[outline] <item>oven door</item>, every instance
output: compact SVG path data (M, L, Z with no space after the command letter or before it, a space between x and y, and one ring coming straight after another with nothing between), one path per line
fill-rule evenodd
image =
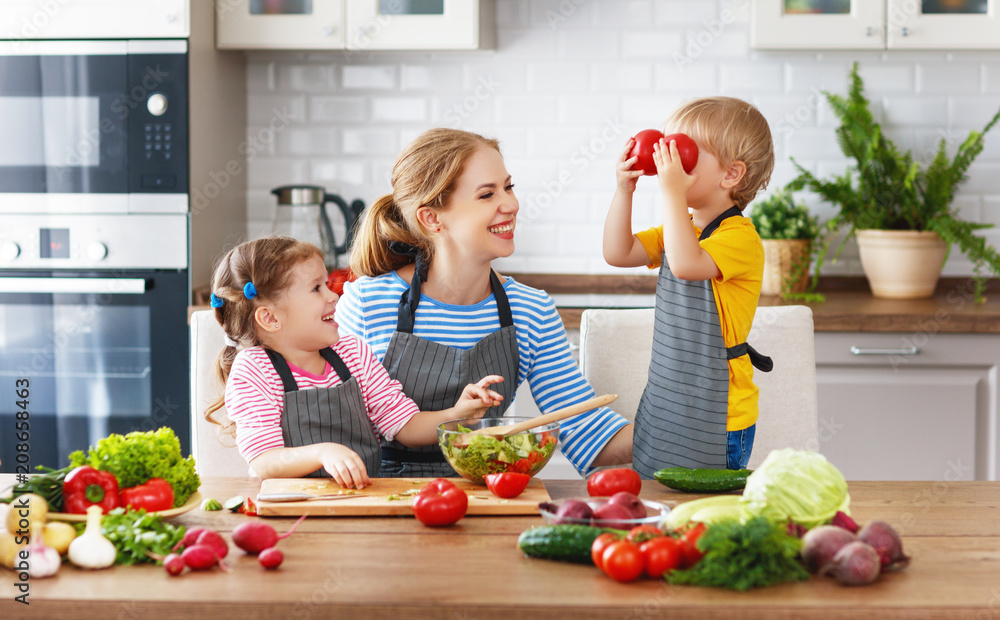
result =
M0 278L0 403L0 471L13 472L16 465L61 467L67 465L70 452L85 449L110 433L153 430L162 426L173 427L180 439L183 453L190 454L187 310L188 272L182 271L82 272L4 272Z

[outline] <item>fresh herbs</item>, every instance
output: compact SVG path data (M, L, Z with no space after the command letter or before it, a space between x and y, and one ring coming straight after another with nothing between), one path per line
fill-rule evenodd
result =
M144 484L151 478L163 478L174 489L174 507L182 506L199 487L200 480L196 472L193 457L183 458L179 440L171 428L163 427L154 431L144 432L133 432L126 435L112 434L101 440L85 455L83 451L76 451L70 454L71 466L89 465L97 469L113 473L118 481L119 488L129 488Z
M787 240L802 239L811 240L816 238L819 234L819 221L817 216L812 215L804 204L795 202L790 189L786 187L778 190L769 196L754 202L749 217L755 228L762 239L772 239Z
M103 535L113 544L117 552L115 563L125 565L157 562L157 558L161 558L169 554L175 545L183 539L185 531L184 526L173 525L154 514L147 514L145 510L128 510L117 508L104 515L101 523Z
M774 523L763 517L755 517L744 523L734 520L720 521L708 527L697 543L699 548L705 551L704 557L691 569L669 571L665 576L670 583L720 587L741 591L788 582L808 580L809 574L797 558L801 544L800 540L787 534L784 526Z

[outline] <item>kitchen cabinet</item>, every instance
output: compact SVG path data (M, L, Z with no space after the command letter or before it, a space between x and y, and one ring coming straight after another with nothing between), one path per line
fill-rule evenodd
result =
M457 50L490 48L495 46L495 0L217 0L217 45L218 49L335 50L376 51L381 50Z
M52 39L108 39L187 38L190 33L190 0L5 0L0 3L0 37L12 40L15 47L17 40Z
M1000 334L967 334L939 333L932 324L908 333L819 332L815 333L819 416L819 450L851 480L997 480L1000 475L997 458L998 432L998 374L1000 370Z
M759 49L1000 49L1000 0L753 0L751 20L751 46Z

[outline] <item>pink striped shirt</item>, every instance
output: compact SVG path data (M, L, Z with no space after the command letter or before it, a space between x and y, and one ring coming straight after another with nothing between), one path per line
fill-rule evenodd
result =
M284 398L284 389L280 378L262 347L252 347L242 351L236 356L226 385L225 402L229 417L235 424L237 446L241 455L249 462L267 450L285 447L280 424ZM343 360L359 384L369 417L380 434L391 440L419 409L415 402L403 393L399 382L392 379L368 345L353 335L344 334L332 348ZM334 369L327 362L323 375L316 375L289 364L293 376L299 389L329 388L342 383Z

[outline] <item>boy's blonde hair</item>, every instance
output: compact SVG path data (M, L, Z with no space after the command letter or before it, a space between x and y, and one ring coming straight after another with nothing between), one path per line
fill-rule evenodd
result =
M388 246L395 241L402 242L417 248L429 261L433 253L433 245L427 232L418 222L416 213L420 206L444 209L468 160L481 148L500 150L498 141L477 134L456 129L436 128L423 133L404 149L395 162L391 176L392 193L383 196L368 208L356 233L352 247L350 265L356 275L378 276L396 269L413 260L393 253Z
M746 164L746 173L740 184L732 190L732 198L742 211L758 192L766 187L770 179L774 164L774 154L772 137L767 121L755 106L740 99L729 97L708 97L694 100L682 105L675 110L665 124L668 132L680 132L688 134L699 140L706 150L716 157L724 168L737 160Z

